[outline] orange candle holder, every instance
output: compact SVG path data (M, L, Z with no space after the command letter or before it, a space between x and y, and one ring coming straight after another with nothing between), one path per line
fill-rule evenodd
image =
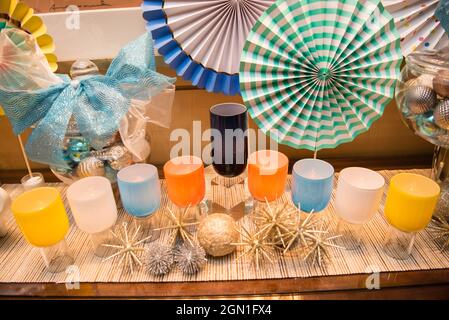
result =
M289 162L287 156L277 151L271 150L261 150L253 153L249 156L248 163L248 189L254 199L260 202L269 202L277 200L284 194L287 180Z
M166 182L167 192L169 199L177 206L181 208L194 207L201 203L205 196L206 185L205 184L205 179L204 164L200 158L193 156L182 156L170 160L165 164L163 169Z

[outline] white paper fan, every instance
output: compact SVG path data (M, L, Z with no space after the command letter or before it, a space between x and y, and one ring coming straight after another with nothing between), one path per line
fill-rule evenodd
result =
M435 16L435 12L439 4L439 0L381 0L385 7L393 16L398 30L401 36L401 46L404 57L416 50L431 49L439 49L449 44L449 39L439 20Z
M192 80L193 84L211 91L229 94L235 94L239 92L238 76L241 52L248 34L260 15L271 5L276 1L272 0L206 0L202 1L180 0L151 1L147 0L143 3L144 18L148 21L147 26L152 33L155 42L155 46L164 57L167 63L177 70L178 74L188 80Z

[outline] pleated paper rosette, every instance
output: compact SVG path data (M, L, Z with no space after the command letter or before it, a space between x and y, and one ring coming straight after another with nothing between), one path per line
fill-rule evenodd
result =
M251 115L261 130L278 142L296 148L302 148L315 151L325 148L332 148L356 138L359 134L368 130L374 121L381 117L385 107L393 97L395 84L400 75L400 66L402 58L399 35L395 28L393 19L378 0L283 0L277 2L262 15L250 33L243 50L240 69L240 80L242 95Z
M435 16L440 0L381 0L385 7L393 16L398 30L401 36L401 44L404 57L417 50L434 49L440 49L449 44L449 38L438 18Z
M55 46L52 37L47 34L46 35L47 29L41 18L34 15L34 10L24 3L13 0L0 0L0 31L4 28L18 28L30 34L35 38L37 43L41 50L45 55L51 70L54 72L58 69L57 58L54 54ZM0 105L0 116L5 114Z
M7 27L13 27L18 28L30 34L35 38L37 43L41 50L45 55L52 71L54 72L58 69L57 58L54 54L55 46L52 37L45 32L47 32L47 28L43 21L40 17L34 15L34 10L24 3L16 0L0 0L0 29Z
M164 58L165 62L175 69L178 75L189 81L194 85L211 92L223 93L227 95L235 95L240 93L239 80L239 71L240 57L244 43L250 30L260 16L276 0L185 0L175 1L171 0L161 1L145 0L142 6L144 18L147 22L147 28L152 34L157 50Z

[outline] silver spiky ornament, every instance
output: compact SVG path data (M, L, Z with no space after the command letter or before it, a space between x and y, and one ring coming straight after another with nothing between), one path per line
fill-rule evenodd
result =
M194 274L199 272L203 268L207 261L206 256L206 252L201 246L196 243L191 244L184 242L175 249L174 254L174 259L178 267L183 273L188 274Z
M447 130L449 130L449 100L444 100L439 103L434 111L434 120L437 125L441 128Z
M433 217L431 222L428 228L431 232L434 240L441 243L441 250L444 251L448 246L449 248L449 222L448 217L440 216L437 216Z
M432 88L425 86L420 85L409 88L406 93L406 99L407 105L410 111L415 114L422 114L427 112L433 109L437 102L437 96L435 92Z
M174 258L173 251L171 246L165 243L159 242L154 242L146 248L144 255L144 265L150 274L157 276L161 276L169 273L174 265Z

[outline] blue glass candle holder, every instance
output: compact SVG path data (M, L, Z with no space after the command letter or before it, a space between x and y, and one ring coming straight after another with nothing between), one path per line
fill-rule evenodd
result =
M332 165L324 161L316 159L302 159L304 160L297 161L293 167L292 178L293 176L292 189L292 199L293 203L306 213L319 212L325 209L328 205L332 194L334 174L334 169Z
M158 228L158 218L155 214L161 204L161 190L157 168L149 164L136 164L118 171L117 178L122 204L125 209L134 219L136 227L139 226L143 232L151 236L151 241L156 240L160 234L153 229Z

